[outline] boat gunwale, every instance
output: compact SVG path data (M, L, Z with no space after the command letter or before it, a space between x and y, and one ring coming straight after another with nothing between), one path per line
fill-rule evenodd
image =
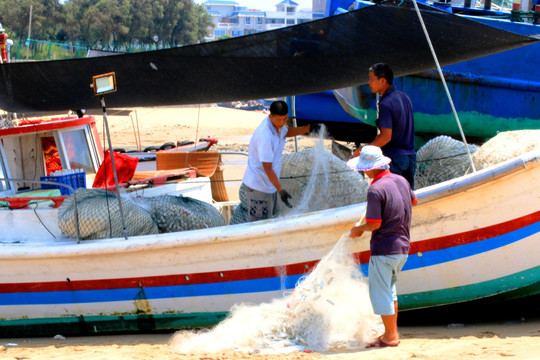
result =
M366 202L340 207L282 218L271 219L253 223L245 223L212 228L151 235L132 236L127 240L121 237L115 238L92 240L85 240L77 245L76 241L41 245L0 244L4 250L0 255L0 260L13 260L15 255L18 261L22 258L55 258L92 255L115 252L122 252L153 251L166 249L208 245L218 242L231 242L246 241L262 234L271 233L275 236L300 232L304 232L308 227L312 232L314 227L319 228L328 226L343 227L356 223L365 210ZM418 205L428 203L442 198L460 193L512 174L531 166L540 166L540 150L536 149L509 160L464 176L421 189L417 191ZM57 211L54 209L47 209L43 211Z

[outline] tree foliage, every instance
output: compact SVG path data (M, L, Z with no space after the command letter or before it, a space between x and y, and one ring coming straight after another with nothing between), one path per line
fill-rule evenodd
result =
M114 44L155 44L155 38L169 46L175 46L193 43L204 40L208 27L212 25L211 17L203 6L195 3L191 0L0 0L0 21L12 39L26 39L28 32L30 5L32 7L31 38L40 40L82 43L92 47L107 44L114 49Z

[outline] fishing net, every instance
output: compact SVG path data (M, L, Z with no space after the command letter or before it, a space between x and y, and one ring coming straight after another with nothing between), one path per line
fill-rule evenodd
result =
M138 198L138 203L147 209L159 228L159 232L163 233L199 229L208 228L226 225L224 218L215 207L208 203L189 197L165 195L167 196L162 196L146 198Z
M465 175L469 169L471 164L464 143L447 136L439 136L432 139L419 149L417 153L417 167L415 175L415 188L418 189L432 185L461 176ZM468 145L469 151L472 155L478 150L478 146L474 145Z
M319 263L312 272L301 278L293 291L286 294L284 298L257 305L239 304L233 307L228 318L210 330L200 332L184 331L176 333L170 344L177 352L187 354L214 353L226 350L233 350L250 353L285 353L309 349L320 352L362 348L378 334L383 332L381 317L374 315L369 298L367 279L363 277L356 262L351 255L350 239L346 233L339 240L335 246Z
M198 229L207 228L225 225L225 221L219 211L209 204L199 200L187 197L166 195L150 198L132 198L126 194L122 198L122 207L128 236L144 235ZM117 195L102 189L88 189L80 188L76 190L77 207L79 222L79 235L81 240L120 237L124 236ZM71 237L76 237L76 230L74 220L75 196L68 196L59 209L59 226L63 233Z
M359 173L348 168L345 162L318 146L300 151L296 153L283 155L281 173L281 185L294 197L291 201L292 209L282 206L278 216L298 214L344 206L365 201L369 185ZM239 190L240 203L233 213L230 223L235 224L248 221L247 200L244 184L242 184Z
M79 188L75 190L75 196L71 195L66 198L58 210L58 221L59 227L64 234L74 238L76 237L76 230L74 217L75 197L79 222L79 235L82 240L120 237L124 237L122 221L120 215L118 200L116 194L102 189L91 189ZM159 232L156 224L148 211L131 201L127 201L127 197L122 197L122 208L125 220L127 233L129 236L155 234Z
M540 147L540 130L521 130L519 131L509 131L500 133L483 144L477 152L473 155L473 159L476 169L479 170L490 166L510 159L525 153L534 149Z
M293 197L292 201L293 209L283 207L280 213L281 215L298 214L339 207L362 202L366 200L369 185L359 172L349 169L344 161L320 147L314 147L292 154L288 154L283 157L281 180L282 185Z

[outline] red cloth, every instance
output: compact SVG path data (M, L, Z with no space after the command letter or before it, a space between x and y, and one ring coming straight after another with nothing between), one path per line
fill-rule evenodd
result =
M119 184L127 182L132 178L137 166L139 159L137 158L113 151L114 160ZM94 179L93 188L115 188L114 177L109 150L107 150L103 153L105 158L98 171Z

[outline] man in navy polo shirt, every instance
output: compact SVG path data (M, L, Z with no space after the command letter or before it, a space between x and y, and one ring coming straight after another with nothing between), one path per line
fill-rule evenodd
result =
M378 63L369 68L369 85L372 92L377 93L381 96L378 104L378 116L376 123L380 133L368 145L379 146L382 150L383 154L391 159L390 171L406 178L413 190L414 188L414 176L416 168L416 158L414 132L414 123L411 99L404 93L393 88L393 73L391 69L387 64L382 63ZM358 156L361 150L361 147L354 152L354 157Z
M410 244L410 231L412 211L412 205L416 204L416 196L406 180L401 176L390 172L389 167L391 159L383 155L381 149L375 146L368 145L363 147L359 156L348 161L348 167L357 171L364 171L367 176L373 179L367 194L366 222L351 229L350 238L360 237L365 231L371 231L370 249L371 253L368 271L369 293L374 313L380 315L386 331L366 347L382 347L399 345L399 334L397 328L397 316L398 308L396 284L399 273L407 260Z

